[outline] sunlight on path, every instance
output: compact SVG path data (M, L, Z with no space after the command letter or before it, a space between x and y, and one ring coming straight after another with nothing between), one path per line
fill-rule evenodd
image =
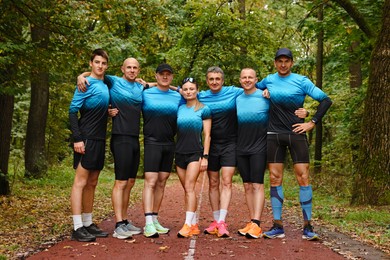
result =
M192 260L194 259L196 244L196 240L197 236L193 236L190 241L188 252L187 256L184 257L185 260ZM204 188L204 186L206 178L206 173L205 173L201 176L203 176L201 188L198 199L198 205L196 213L197 215L197 223L199 223L200 214L200 210L202 201L202 196Z

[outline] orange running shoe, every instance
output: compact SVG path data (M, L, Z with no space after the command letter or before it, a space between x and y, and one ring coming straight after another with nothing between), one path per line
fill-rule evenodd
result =
M192 235L199 235L201 232L198 226L198 224L193 224L195 225L191 225L191 231Z
M247 231L246 236L248 238L254 238L256 239L262 237L262 230L256 223L252 223L250 229Z
M229 237L230 235L229 236L229 231L227 229L228 225L223 221L219 221L221 222L218 222L218 231L217 236L220 237Z
M184 224L184 225L180 231L179 231L177 235L180 239L181 238L191 237L192 235L191 231L192 231L191 227L186 224Z
M238 234L244 236L245 236L250 229L252 224L252 222L250 222L243 228L238 230Z
M207 234L217 234L218 232L218 225L216 221L214 220L210 225L209 227L204 230L204 233Z

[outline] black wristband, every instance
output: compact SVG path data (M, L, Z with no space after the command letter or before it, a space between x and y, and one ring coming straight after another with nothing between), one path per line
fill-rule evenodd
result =
M204 154L203 153L202 158L208 159L209 157L209 155L208 154Z

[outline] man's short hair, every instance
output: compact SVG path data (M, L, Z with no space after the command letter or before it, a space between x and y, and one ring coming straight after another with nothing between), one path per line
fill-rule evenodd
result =
M100 48L97 49L96 49L92 52L91 59L89 60L93 61L96 56L100 56L106 59L108 63L109 59L108 55L106 51Z
M206 78L207 78L209 73L220 73L222 75L222 79L224 79L224 73L222 69L220 67L216 66L211 66L213 67L209 67L206 73Z

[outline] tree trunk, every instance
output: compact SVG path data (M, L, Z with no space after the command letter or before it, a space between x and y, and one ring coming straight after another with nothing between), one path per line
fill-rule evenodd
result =
M360 59L357 55L359 51L359 41L354 41L349 49L351 58L349 62L349 66L350 80L349 78L350 85L351 99L356 98L357 91L362 85L362 65ZM351 123L349 129L350 141L350 145L352 153L352 163L356 163L357 159L357 155L359 150L360 138L360 124L355 122L360 122L361 114L354 110L351 116L351 121L356 123Z
M30 77L31 83L31 100L28 119L25 148L25 177L39 178L47 172L47 163L45 149L45 130L47 118L49 99L49 72L44 63L44 54L48 46L49 36L49 31L46 30L37 26L32 26L31 31L32 41L36 46L37 51L35 55L35 65L32 66Z
M11 135L12 123L12 119L14 107L14 95L1 94L0 97L0 195L8 195L10 192L8 177L8 166L10 151Z
M324 31L322 27L318 33L317 40L317 47L316 70L316 86L322 90L323 68L323 51ZM315 152L314 173L320 173L322 169L321 160L322 162L322 135L323 137L322 130L323 130L322 125L321 119L317 124L315 129L316 133L315 138ZM319 6L318 16L318 20L321 24L323 21L323 4Z
M355 180L351 203L356 204L383 205L390 204L390 186L389 182L390 172L390 92L390 0L386 0L382 9L383 13L382 27L376 42L376 44L371 56L369 82L365 104L363 119L362 138L358 161L355 173Z

